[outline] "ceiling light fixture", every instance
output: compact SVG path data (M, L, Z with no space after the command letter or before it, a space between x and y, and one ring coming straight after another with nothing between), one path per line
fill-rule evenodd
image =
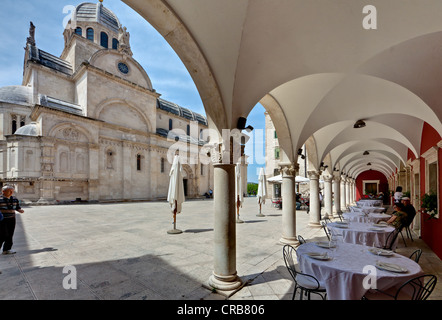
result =
M369 166L373 165L369 162L369 163L366 164Z
M369 155L369 153L370 152L366 151L362 154L365 155Z
M363 120L359 120L354 124L354 128L362 128L366 126L366 124Z

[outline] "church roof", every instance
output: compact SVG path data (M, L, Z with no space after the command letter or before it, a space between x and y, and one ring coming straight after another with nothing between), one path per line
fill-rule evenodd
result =
M32 89L31 87L16 85L18 86L8 86L0 88L0 103L2 102L20 105L28 106L32 106Z
M81 107L78 105L74 104L61 100L55 98L40 94L39 96L40 104L41 105L45 107L65 112L77 115L83 115L83 111Z
M45 66L58 71L69 75L73 75L73 69L70 63L64 60L46 52L37 48L36 46L31 46L31 49L29 51L29 60L31 60Z
M77 21L96 22L104 25L108 28L117 33L118 33L120 26L119 21L117 17L112 11L105 7L100 3L80 3L76 8L76 14L75 16Z
M207 119L203 116L188 109L181 107L178 105L172 102L162 99L159 98L157 104L157 108L176 115L187 119L193 121L197 121L202 124L204 125L208 125Z

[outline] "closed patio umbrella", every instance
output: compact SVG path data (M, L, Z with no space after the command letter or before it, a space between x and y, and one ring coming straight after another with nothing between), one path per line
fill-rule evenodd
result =
M242 207L243 199L242 182L241 173L241 169L239 164L237 164L235 169L236 181L235 188L235 192L237 208L237 223L243 223L239 216L239 208Z
M182 167L179 160L179 156L175 155L171 170L169 175L170 177L168 193L167 201L169 202L171 209L173 213L173 229L168 231L169 234L175 234L182 233L182 231L176 228L176 214L179 214L181 212L182 204L185 200L184 189L183 177L182 172Z
M267 194L267 183L264 168L261 168L260 171L258 179L258 188L257 195L259 207L259 213L257 216L261 217L265 216L261 213L262 204L265 204L265 198Z

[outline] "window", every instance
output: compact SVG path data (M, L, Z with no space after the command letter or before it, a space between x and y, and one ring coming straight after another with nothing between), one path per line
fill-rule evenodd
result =
M273 175L276 176L278 176L280 174L280 170L278 169L274 169Z
M165 171L165 163L164 158L161 158L161 173L164 173Z
M274 138L277 139L278 137L277 138L277 133L275 129L274 134Z
M280 148L279 147L275 147L275 159L280 159Z
M169 119L169 130L172 130L173 128L173 120L171 119Z
M75 30L75 34L80 35L78 36L82 36L82 28L81 27L77 27Z
M92 28L88 28L87 31L87 39L90 39L88 40L94 41L94 30Z
M137 171L141 171L141 156L139 153L137 156L137 165L136 163L137 167Z
M190 136L190 125L187 125L187 135Z
M12 121L12 134L14 134L17 129L17 121L16 116L13 116Z
M25 126L25 122L23 118L22 118L20 122L20 127Z
M203 137L203 129L200 129L200 138L202 141Z
M106 168L109 169L113 169L114 153L112 150L108 150L106 154Z
M100 38L100 42L101 46L105 47L103 48L108 48L108 36L105 32L101 32Z
M117 39L113 38L112 41L112 49L113 49L117 50L119 45L119 41Z

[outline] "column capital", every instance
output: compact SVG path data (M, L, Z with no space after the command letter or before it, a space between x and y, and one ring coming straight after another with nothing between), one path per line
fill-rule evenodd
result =
M312 171L307 171L307 173L309 177L309 179L319 179L320 173L319 171L314 171L314 170Z
M279 169L283 177L286 176L296 176L299 171L299 164L297 163L279 163Z
M324 182L332 182L334 178L333 175L323 175Z

